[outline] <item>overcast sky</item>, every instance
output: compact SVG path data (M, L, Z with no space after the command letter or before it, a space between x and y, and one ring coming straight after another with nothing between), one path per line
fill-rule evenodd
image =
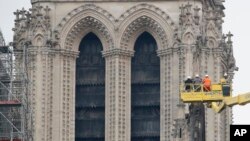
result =
M236 64L239 68L239 71L235 74L233 86L234 91L232 92L235 94L250 92L250 57L250 47L249 43L250 39L250 17L249 19L250 7L249 9L250 1L248 0L226 0L225 5L226 9L225 12L226 16L224 19L224 32L226 32L231 31L234 35L233 37L234 53L236 60ZM234 123L237 124L250 124L250 104L249 104L245 106L236 106L233 108L234 118Z
M234 35L233 39L234 49L234 53L236 60L237 66L239 67L239 71L236 73L233 86L234 91L232 92L235 94L250 92L250 57L250 42L250 19L249 15L250 11L249 4L250 6L250 0L226 0L225 5L226 9L225 12L226 16L224 19L224 23L223 27L226 34L230 30ZM13 13L16 9L20 9L23 7L27 9L31 6L30 4L30 0L0 0L0 28L4 35L5 39L7 43L11 41L13 34L12 29L14 25L14 17ZM250 104L244 106L236 106L233 108L234 118L234 124L250 124Z

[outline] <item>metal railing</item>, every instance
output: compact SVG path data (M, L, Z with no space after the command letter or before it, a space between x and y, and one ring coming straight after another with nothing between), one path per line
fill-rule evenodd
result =
M209 91L205 89L203 84L184 84L180 86L180 92L206 92ZM211 90L211 85L210 88Z

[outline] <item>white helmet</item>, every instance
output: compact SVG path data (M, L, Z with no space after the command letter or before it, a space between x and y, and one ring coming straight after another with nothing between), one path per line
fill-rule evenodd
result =
M206 74L205 77L208 77L210 75Z
M199 74L196 74L195 77L199 77Z
M187 76L187 79L191 79L191 76Z

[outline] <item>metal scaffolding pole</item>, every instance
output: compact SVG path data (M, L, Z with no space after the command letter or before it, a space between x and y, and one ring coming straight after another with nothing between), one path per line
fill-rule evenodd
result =
M28 97L29 89L29 84L28 73L26 68L28 65L27 50L24 45L22 52L14 53L12 47L6 46L0 46L0 141L31 141L32 132L28 126L32 120L31 119ZM18 59L14 58L19 54ZM22 60L17 60L20 59Z

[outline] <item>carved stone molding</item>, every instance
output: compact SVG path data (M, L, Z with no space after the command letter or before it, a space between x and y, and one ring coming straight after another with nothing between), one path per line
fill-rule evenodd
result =
M74 50L78 50L79 49L74 47L78 47L81 40L87 33L92 32L96 34L100 39L101 40L105 50L112 48L114 48L114 44L113 37L111 34L111 30L115 29L111 26L113 25L114 17L109 13L105 10L93 4L87 4L75 9L67 14L67 16L63 18L54 31L54 38L60 43L61 47L62 48Z
M178 39L184 44L193 44L196 42L196 38L201 35L200 26L200 9L202 9L197 6L193 6L192 4L188 3L184 5L181 5L180 7L179 24L180 25Z
M224 73L228 73L230 82L233 79L234 75L234 71L238 71L239 68L236 66L236 62L233 54L233 50L232 39L231 39L233 35L229 32L226 37L224 34L222 41L221 39L221 42L220 47L222 51L221 55L220 53L222 70Z
M151 11L156 14L160 17L161 17L167 22L169 26L171 26L172 29L177 29L177 27L173 21L168 14L163 11L159 8L153 5L145 3L141 3L143 4L139 4L129 9L118 18L118 21L121 22L125 21L127 18L136 13L143 10L150 11Z
M181 5L180 8L180 22L179 24L184 26L193 25L191 24L199 25L200 21L200 17L199 13L201 8L200 8L197 6L193 7L192 4L188 3L184 5Z
M14 37L13 46L16 48L22 48L27 42L29 45L38 46L49 46L48 43L52 40L51 37L51 24L50 9L48 6L44 7L39 5L37 5L28 10L22 9L23 10L18 10L14 13L16 16L15 22L15 26L13 29L14 33Z
M121 36L120 47L123 48L127 49L128 48L132 50L131 45L132 47L134 43L137 38L141 33L146 31L150 33L156 40L158 47L158 49L162 48L166 48L170 46L173 46L174 42L174 39L177 35L177 27L176 25L168 14L161 10L160 8L150 4L145 3L141 3L141 4L136 5L129 9L119 17L118 21L118 25L117 29L122 33Z
M138 18L130 23L123 34L121 40L121 48L127 49L131 49L131 45L132 47L136 39L142 32L147 31L152 34L155 38L159 48L162 48L168 46L168 38L166 33L163 27L156 21L150 17L146 16L142 16Z
M109 31L108 30L106 26L99 20L93 17L89 16L84 18L83 18L74 25L71 29L65 41L65 48L68 49L72 49L72 48L74 45L74 43L79 43L82 38L87 33L92 31L93 32L97 34L97 36L100 36L100 38L103 42L105 50L107 48L112 48L114 47L114 43ZM85 30L88 29L90 30Z
M105 140L112 141L130 141L131 123L131 82L130 80L131 76L130 71L131 73L131 57L125 57L121 55L120 56L120 51L114 51L115 56L110 56L105 58L106 64L106 83L105 87L106 91L105 104L105 136Z
M73 58L77 58L79 54L79 52L78 51L74 51L66 49L61 49L46 47L42 47L44 48L30 46L28 49L29 54L32 55L42 54L54 56L58 54L64 56Z
M176 47L177 48L170 48L158 50L157 53L159 57L171 54L176 53L178 52L180 48Z
M134 55L134 51L127 50L123 49L115 48L117 49L113 49L101 52L103 53L103 57L109 57L117 55L124 56L132 57Z
M221 55L223 51L221 48L213 48L212 51L213 56L216 58L221 57Z
M173 70L172 72L171 67L173 64L173 56L169 54L170 55L165 55L160 58L161 64L161 89L161 94L160 98L161 108L160 106L161 112L161 139L165 141L169 141L173 140L173 136L171 136L173 127L173 122L174 110L172 106L171 106L174 102L172 93L173 95L174 93L172 87L173 85L171 81L173 78Z
M76 15L84 11L94 11L101 15L103 15L109 19L111 21L115 21L115 19L112 15L112 14L107 11L108 10L103 9L100 7L93 4L86 4L82 6L81 6L77 8L76 8L67 14L68 15L64 17L58 25L56 29L57 31L61 31L64 26L70 21L70 19L74 18Z

